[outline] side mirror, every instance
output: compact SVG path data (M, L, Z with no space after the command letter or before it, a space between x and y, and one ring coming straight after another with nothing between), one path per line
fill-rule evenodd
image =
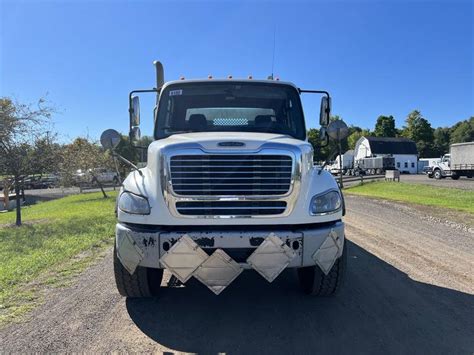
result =
M331 107L331 100L328 96L323 96L321 100L320 113L320 125L324 127L328 125L329 123Z
M113 150L118 146L120 142L122 137L121 136L116 130L112 129L108 129L101 134L100 141L103 148L107 150Z
M132 128L130 131L130 141L133 143L135 143L139 141L141 137L141 132L139 127L137 126L133 127Z
M129 114L130 112L130 128L141 125L140 124L140 108L139 97L137 96L133 96L130 101Z
M141 135L139 127L140 123L140 108L139 97L137 96L133 96L130 100L130 105L129 109L130 117L130 129L129 133L130 141L132 145L139 140Z

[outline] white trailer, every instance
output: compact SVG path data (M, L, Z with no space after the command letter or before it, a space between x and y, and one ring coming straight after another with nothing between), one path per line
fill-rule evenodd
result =
M233 79L183 80L164 83L162 65L156 61L157 89L138 90L130 92L130 135L132 143L138 141L140 119L138 93L156 93L154 141L149 145L147 166L140 169L133 165L134 170L125 180L118 197L114 265L117 288L121 295L131 297L148 297L159 293L163 269L167 270L183 283L194 277L218 295L245 270L254 269L267 281L272 282L285 268L296 268L301 288L307 294L323 296L335 294L341 283L346 261L344 226L342 219L345 209L342 193L332 174L313 165L313 148L307 140L306 129L300 95L306 93L322 94L320 124L329 128L330 100L327 91L303 90L291 83L272 80ZM104 133L103 142L115 146L116 140Z

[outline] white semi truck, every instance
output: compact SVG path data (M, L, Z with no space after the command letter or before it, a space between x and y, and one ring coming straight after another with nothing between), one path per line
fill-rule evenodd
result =
M121 295L131 297L148 297L158 294L164 268L184 284L193 276L218 295L244 270L253 269L270 283L286 268L295 268L303 291L308 294L323 296L334 294L341 287L346 261L346 249L343 218L345 208L342 194L332 174L313 165L313 148L308 142L300 95L306 93L324 94L321 101L320 124L328 127L331 101L326 91L300 89L293 84L274 80L232 79L181 80L164 83L162 64L156 61L157 88L130 92L130 135L133 142L139 137L139 104L138 93L149 92L156 94L154 141L149 145L147 166L141 169L136 168L124 181L117 200L117 217L114 265L117 288ZM111 147L117 144L117 137L110 137Z
M456 180L463 176L470 178L474 177L474 142L467 142L463 143L458 143L450 145L450 154L446 154L442 157L440 162L435 163L428 172L428 177L432 178L441 179L446 177L450 177L454 180Z
M353 169L354 163L354 152L353 150L349 150L342 154L337 156L333 164L330 165L325 169L328 170L333 174L336 175L340 173L342 167L342 175L346 175L349 170Z

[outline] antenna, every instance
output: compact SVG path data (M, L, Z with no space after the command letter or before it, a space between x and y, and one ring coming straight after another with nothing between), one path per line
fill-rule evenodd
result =
M275 79L274 78L274 67L275 51L276 33L276 26L274 27L273 46L272 61L271 76L271 80Z

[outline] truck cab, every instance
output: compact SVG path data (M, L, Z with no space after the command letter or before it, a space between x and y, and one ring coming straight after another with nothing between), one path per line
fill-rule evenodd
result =
M439 179L446 177L451 177L451 179L456 180L463 176L469 178L474 177L474 142L465 142L461 143L450 144L450 153L443 156L440 163L435 164L428 173L428 177L432 177Z
M117 200L117 217L114 268L118 291L126 297L146 297L158 294L164 268L184 285L193 276L217 295L245 270L256 270L267 282L273 282L284 269L296 268L302 291L314 295L333 295L341 285L346 259L343 216L345 208L342 193L332 174L313 165L313 148L307 140L306 127L300 95L307 93L322 94L320 121L324 129L329 124L330 100L328 92L315 90L301 90L292 83L272 80L234 79L179 80L164 83L162 65L157 61L157 89L137 90L130 94L130 135L132 143L139 138L139 100L135 93L156 93L156 106L154 112L154 141L148 146L148 161L146 167L132 171L124 181Z

